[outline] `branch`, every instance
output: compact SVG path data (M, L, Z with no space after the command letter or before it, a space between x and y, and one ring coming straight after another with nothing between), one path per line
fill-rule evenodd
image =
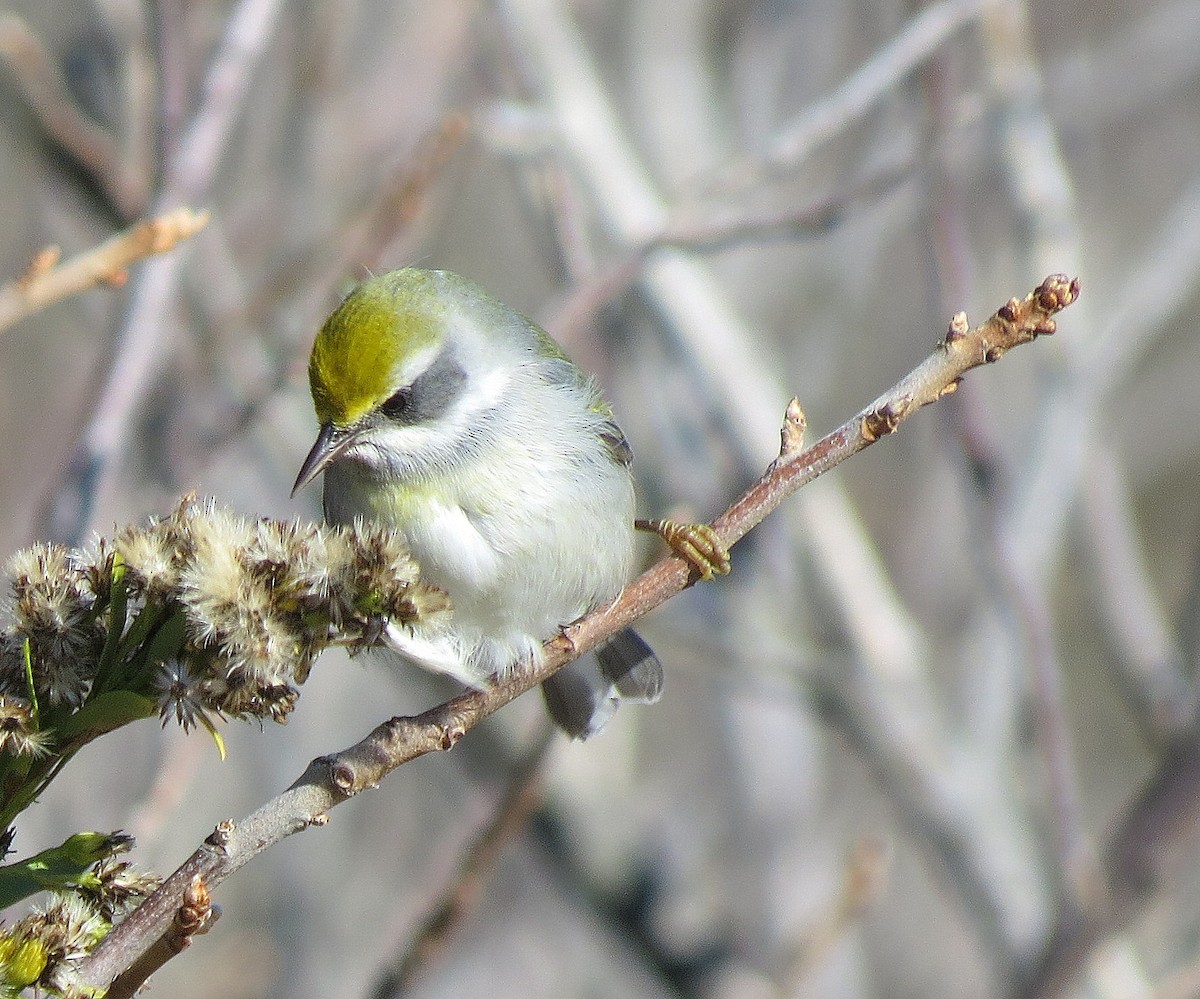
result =
M557 305L541 324L570 340L573 332L593 321L596 312L626 291L642 274L648 256L662 248L688 249L697 252L718 252L753 240L764 242L773 239L794 240L824 235L836 228L861 205L879 201L914 175L915 159L907 157L854 178L837 191L811 203L759 210L751 206L688 206L672 211L658 231L625 248L618 258L576 282L568 298Z
M104 127L89 118L72 96L68 85L50 53L25 20L13 12L4 12L0 17L0 60L7 65L47 135L86 169L109 196L117 210L127 219L138 215L146 203L145 170L125 156L120 144Z
M391 771L418 757L452 748L470 729L586 651L602 643L695 582L697 577L683 559L668 556L631 583L614 603L589 614L546 643L541 661L514 670L485 690L470 690L417 716L394 717L376 727L365 739L341 752L314 760L290 788L239 822L225 820L159 890L108 935L78 969L78 982L101 991L170 930L187 888L198 875L210 891L260 853L291 834L329 822L328 810L362 791L376 787ZM807 450L801 451L799 428L804 419L797 401L788 406L780 453L761 478L711 525L719 540L730 548L801 487L895 430L919 409L952 393L968 370L999 359L1010 349L1056 331L1053 316L1078 298L1079 281L1053 274L1023 300L1012 299L978 327L971 329L963 312L956 315L934 354L882 396Z
M24 275L0 287L0 332L32 314L59 300L104 283L115 286L123 285L128 279L127 269L131 264L150 256L167 252L203 228L209 220L209 212L180 208L138 224L114 236L101 244L60 264L58 248L49 247L39 252Z
M943 0L920 11L905 27L825 98L811 104L776 132L764 154L734 159L695 181L691 188L696 194L732 197L782 173L796 170L825 142L846 129L876 107L882 99L894 93L904 78L937 52L954 34L978 17L988 6L985 0Z
M125 320L112 352L108 373L92 404L90 419L66 471L51 491L49 509L44 512L50 534L59 538L84 538L94 514L119 484L120 472L116 461L171 349L170 324L165 319L178 286L181 265L177 254L156 262L140 271ZM282 0L239 0L227 19L223 37L206 71L201 101L166 166L153 204L160 210L182 202L204 202L253 87L254 74L269 49L285 6Z
M526 825L530 817L543 801L543 777L556 731L545 718L534 744L524 752L508 776L506 786L490 820L469 845L451 882L446 886L439 903L416 929L405 951L372 984L370 994L379 999L405 994L420 973L446 949L449 940L480 904L485 880L497 864L500 852Z
M1100 854L1105 893L1094 899L1089 909L1076 915L1073 920L1060 922L1037 963L1013 993L1023 999L1059 999L1066 994L1097 947L1126 929L1164 886L1177 883L1190 859L1188 852L1176 849L1185 830L1194 830L1200 818L1200 744L1194 736L1179 742L1167 753L1139 793L1118 818Z

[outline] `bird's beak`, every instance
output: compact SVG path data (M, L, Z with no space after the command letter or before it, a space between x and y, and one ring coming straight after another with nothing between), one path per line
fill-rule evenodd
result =
M324 470L348 448L357 438L352 428L339 428L331 422L327 422L322 425L318 436L302 465L291 492L292 496Z

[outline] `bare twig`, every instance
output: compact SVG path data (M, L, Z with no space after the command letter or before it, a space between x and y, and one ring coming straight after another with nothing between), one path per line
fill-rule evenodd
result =
M1036 742L1045 770L1048 788L1050 824L1053 837L1057 881L1062 893L1061 909L1074 911L1084 908L1097 892L1095 851L1085 828L1080 797L1080 782L1064 695L1061 663L1056 650L1048 595L1042 581L1013 554L1013 543L1002 524L996 524L994 542L996 567L1024 644L1024 658L1029 668Z
M101 284L122 285L128 280L127 267L149 256L167 252L208 224L209 212L180 208L129 228L96 247L60 263L56 249L50 248L41 252L24 275L0 288L0 332L54 302Z
M503 796L495 808L491 819L469 847L452 882L443 893L441 902L422 924L412 938L406 951L380 978L373 989L373 995L381 999L404 993L419 973L446 948L452 935L479 905L487 877L494 867L500 852L523 827L533 812L542 802L542 774L555 734L548 722L543 721L541 732L532 746L526 750L509 777Z
M103 503L119 481L116 460L168 351L163 319L179 280L179 255L160 258L140 272L125 324L117 340L108 375L94 403L91 420L71 462L65 481L55 490L47 534L75 540L84 534L97 507ZM201 103L166 170L155 205L164 211L180 202L203 201L250 90L254 70L267 49L284 6L281 0L241 0L230 16L223 39L206 75Z
M784 239L791 240L821 236L834 228L861 205L883 197L912 175L915 165L911 158L886 165L850 182L842 189L812 203L780 209L752 210L742 206L673 212L660 232L625 250L619 258L576 284L569 297L544 319L544 325L569 340L572 332L590 322L598 310L624 292L640 275L648 255L664 247L713 252L753 240Z
M1165 755L1154 774L1121 816L1102 853L1102 867L1108 893L1096 906L1068 921L1061 922L1045 948L1041 960L1016 994L1031 999L1055 999L1065 994L1097 945L1105 938L1128 924L1160 887L1178 877L1177 864L1186 863L1188 856L1170 848L1184 830L1194 829L1200 818L1200 745L1193 739L1177 746Z
M471 125L469 116L462 112L453 112L445 117L430 133L424 136L413 154L386 177L359 236L350 238L339 252L339 267L345 267L345 261L352 261L356 266L374 268L379 264L382 254L396 238L397 234L407 234L426 210L432 189L449 162L467 140ZM401 252L402 259L409 255Z
M160 156L159 139L165 131L165 115L160 104L160 76L165 64L152 49L152 22L163 13L161 6L152 10L137 0L97 0L95 8L115 42L118 51L115 78L119 97L118 120L112 124L120 145L122 170L136 198L130 218L135 218L148 210Z
M1105 610L1104 620L1116 645L1116 671L1125 684L1126 693L1148 739L1163 744L1184 737L1193 727L1197 709L1196 694L1184 676L1184 654L1151 584L1118 456L1107 454L1089 461L1084 480L1083 505L1090 551L1097 568L1095 585Z
M489 689L468 691L420 715L390 718L357 744L337 754L316 759L289 789L240 822L227 821L141 906L109 934L92 955L79 964L78 980L90 987L103 989L166 931L186 891L198 874L211 890L260 853L291 834L328 821L328 810L363 790L377 786L389 773L410 760L452 748L471 728L587 651L696 582L695 572L680 558L668 556L631 583L617 601L588 615L545 644L543 659L495 680ZM779 457L755 484L711 525L718 538L730 548L804 485L893 431L917 410L952 393L969 369L998 360L1009 349L1055 331L1054 315L1078 298L1079 283L1054 274L1023 300L1013 299L973 330L962 312L955 316L937 351L893 388L807 450L798 453L790 444L794 434L786 431ZM791 406L785 422L796 422Z
M1053 121L1045 107L1041 69L1034 45L1035 36L1026 0L1006 0L988 6L984 34L991 73L991 97L997 109L992 117L1000 128L994 140L1012 198L1026 236L1025 264L1039 271L1052 259L1055 266L1076 270L1082 254L1074 192ZM1098 398L1077 365L1093 348L1076 342L1048 354L1048 360L1058 360L1064 378L1045 402L1049 414L1037 429L1039 436L1030 461L1027 455L1008 518L1016 557L1031 568L1035 578L1047 576L1058 563L1067 515L1077 494L1091 415L1079 397Z
M41 41L24 20L12 12L0 13L0 56L8 65L47 134L90 172L124 218L133 218L145 210L147 193L147 173L143 164L125 156L120 145L106 129L89 118L73 99L64 79Z
M154 972L189 946L195 936L206 933L220 916L220 909L212 904L208 888L202 876L197 873L190 881L166 931L152 946L115 979L105 994L106 999L132 999Z
M797 169L823 142L842 132L872 109L910 73L931 56L956 32L975 19L987 6L987 0L943 0L921 11L891 40L823 100L814 103L778 131L762 155L738 160L720 167L712 176L697 179L695 186L700 195L713 194L729 195L752 188L780 171Z
M794 996L803 994L804 984L828 957L838 942L863 916L877 900L887 880L890 857L888 843L869 835L855 843L847 860L839 892L818 923L811 928L789 959L780 980L779 996Z
M977 329L970 329L964 313L954 316L941 349L899 383L847 423L798 456L783 459L713 524L721 540L731 546L800 486L893 431L916 410L954 392L963 373L981 364L994 362L1015 346L1056 330L1052 316L1078 298L1080 284L1061 275L1052 275L1022 302L1014 298Z

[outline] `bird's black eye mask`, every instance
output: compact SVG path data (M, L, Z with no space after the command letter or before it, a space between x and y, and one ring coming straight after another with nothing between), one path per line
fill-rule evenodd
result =
M432 421L445 414L459 397L467 375L449 348L441 352L429 367L410 384L401 388L379 406L378 411L387 420L404 425L414 425Z

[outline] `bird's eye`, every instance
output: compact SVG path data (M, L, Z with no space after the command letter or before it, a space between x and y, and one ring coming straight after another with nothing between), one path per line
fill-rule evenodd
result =
M382 404L380 408L384 415L393 419L401 419L409 409L412 402L412 392L411 387L405 387L394 394Z

